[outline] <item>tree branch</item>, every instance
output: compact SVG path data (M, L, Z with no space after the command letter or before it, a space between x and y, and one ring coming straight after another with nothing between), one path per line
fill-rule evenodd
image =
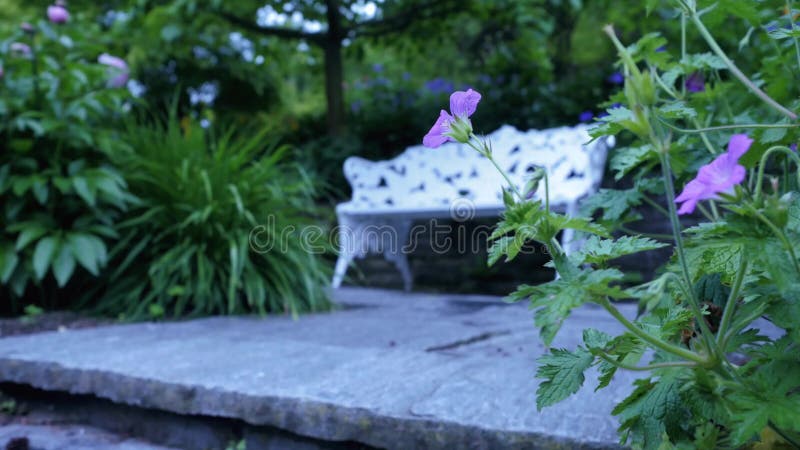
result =
M306 40L314 44L322 45L326 39L326 32L309 33L304 31L286 28L274 27L263 27L258 25L255 21L242 18L234 14L219 10L210 10L211 13L238 27L254 33L269 36L292 39L299 39Z
M402 31L414 23L430 19L436 16L444 16L464 9L467 2L454 0L448 1L434 0L419 4L413 4L406 7L403 11L384 18L367 20L353 25L349 30L354 34L350 37L376 37L396 32Z

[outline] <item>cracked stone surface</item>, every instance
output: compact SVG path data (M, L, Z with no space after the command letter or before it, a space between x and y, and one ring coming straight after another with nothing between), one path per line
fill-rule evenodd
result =
M532 312L523 304L506 305L499 297L420 294L357 288L335 290L335 299L346 308L337 312L297 317L240 317L214 318L171 323L116 325L0 339L0 381L28 384L42 389L94 395L116 402L178 413L235 418L256 425L269 425L304 436L331 441L355 441L381 448L479 448L616 448L618 421L609 414L614 404L627 396L634 374L619 372L609 388L595 393L596 377L590 373L584 386L576 395L553 407L537 412L535 404L535 359L545 350L533 325ZM581 330L588 326L616 334L622 330L602 309L588 305L575 311L554 342L555 347L573 348L581 341ZM620 306L629 317L635 313L635 305Z

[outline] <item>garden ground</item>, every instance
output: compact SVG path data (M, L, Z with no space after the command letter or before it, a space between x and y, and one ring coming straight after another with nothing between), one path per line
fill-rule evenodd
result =
M532 325L532 314L523 304L505 305L499 297L414 294L362 288L345 288L334 292L341 309L333 313L291 317L224 317L169 323L146 323L54 331L0 339L0 381L34 405L50 402L49 410L81 423L179 448L224 448L231 439L245 438L249 448L343 448L362 447L399 448L616 448L616 420L609 412L630 391L631 373L619 373L609 389L594 393L594 382L588 382L576 396L538 413L535 406L535 359L545 351ZM581 329L591 326L614 334L619 326L600 310L587 305L574 313L553 346L573 348L578 342ZM635 314L635 305L622 305L627 316Z

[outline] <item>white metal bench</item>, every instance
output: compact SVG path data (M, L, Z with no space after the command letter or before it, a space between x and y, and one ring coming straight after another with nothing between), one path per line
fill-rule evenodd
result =
M489 161L465 144L448 143L434 149L414 145L392 160L374 162L357 157L349 157L344 164L344 173L352 188L352 200L337 205L339 253L332 282L334 288L339 287L348 268L354 258L362 258L369 253L382 253L387 260L394 263L402 274L405 290L412 288L412 275L406 256L410 229L414 219L452 218L462 220L476 217L499 216L504 209L501 189L506 182ZM573 216L578 214L578 199L597 190L602 179L608 149L614 145L613 138L591 142L586 125L522 132L507 124L486 137L491 141L494 158L519 188L523 188L529 175L538 166L544 167L548 172L551 205ZM563 246L568 253L575 250L574 232L565 229L561 238ZM541 186L536 195L544 195Z

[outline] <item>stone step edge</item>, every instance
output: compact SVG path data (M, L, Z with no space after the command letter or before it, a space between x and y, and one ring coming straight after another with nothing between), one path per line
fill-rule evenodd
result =
M149 408L181 415L197 415L241 420L251 425L272 427L302 436L331 442L353 441L380 448L508 448L550 448L609 449L608 443L579 441L568 438L521 431L494 430L471 425L428 419L377 415L364 408L351 407L313 400L271 396L258 396L205 387L189 386L94 369L70 368L57 363L4 358L0 358L0 381L28 385L41 390L93 395L112 402L140 408Z

